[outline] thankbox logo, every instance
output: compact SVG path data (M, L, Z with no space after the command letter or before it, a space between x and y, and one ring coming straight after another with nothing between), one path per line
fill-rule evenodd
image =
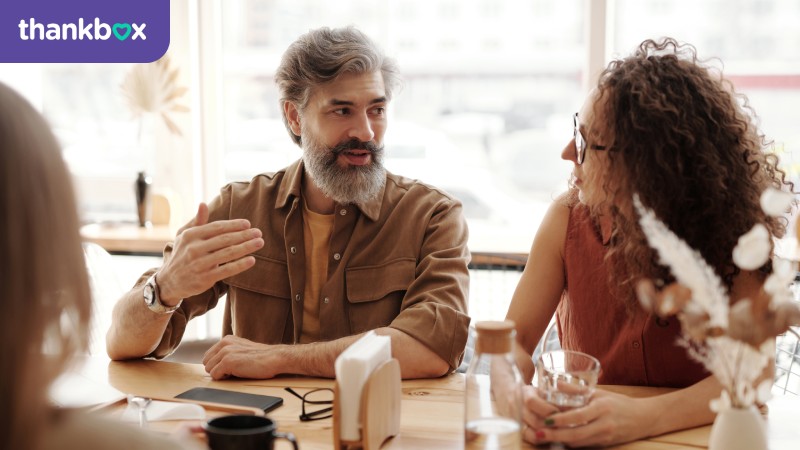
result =
M102 22L96 17L93 22L85 24L83 18L78 19L77 23L56 24L52 23L45 24L36 22L35 18L30 18L27 22L21 19L19 23L19 36L21 40L108 40L112 35L120 41L124 41L132 35L131 40L147 40L144 30L147 24L127 23L116 23L112 25Z
M0 0L0 62L90 62L94 63L115 62L152 62L163 56L169 46L169 14L170 2L166 0L139 0L135 2L122 2L103 0Z

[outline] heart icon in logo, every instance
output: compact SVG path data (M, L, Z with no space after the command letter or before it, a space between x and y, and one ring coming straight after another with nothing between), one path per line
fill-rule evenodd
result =
M115 23L112 27L112 31L118 40L123 41L128 38L131 32L131 25L127 23ZM122 32L119 30L125 30Z

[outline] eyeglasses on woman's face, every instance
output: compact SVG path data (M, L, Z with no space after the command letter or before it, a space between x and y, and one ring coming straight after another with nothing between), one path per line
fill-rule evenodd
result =
M309 410L306 409L307 405L332 405L333 403L333 390L329 388L322 388L314 389L302 395L298 393L288 386L285 390L296 397L302 400L302 412L299 418L302 421L309 421L325 419L332 417L332 406L325 407L316 409L311 410L312 406L309 406Z
M587 146L586 141L579 128L578 113L576 112L573 117L574 129L574 137L576 162L577 166L583 163ZM603 151L607 149L607 146L597 145L589 145L590 149Z

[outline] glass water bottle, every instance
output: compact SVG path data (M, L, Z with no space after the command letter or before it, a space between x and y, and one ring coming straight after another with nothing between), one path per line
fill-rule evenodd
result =
M522 378L514 357L514 323L510 321L485 321L476 323L475 353L466 373L465 386L465 450L518 450L521 446L522 388Z

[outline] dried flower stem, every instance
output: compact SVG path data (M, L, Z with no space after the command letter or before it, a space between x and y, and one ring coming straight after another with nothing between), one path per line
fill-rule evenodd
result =
M774 337L800 321L800 310L797 305L785 300L788 287L784 277L794 277L793 270L778 269L768 280L755 299L741 299L731 308L728 294L715 270L709 266L699 253L690 248L634 196L633 202L640 216L640 224L650 246L656 250L662 263L670 268L678 283L657 289L652 280L642 280L637 285L637 293L643 306L650 312L663 315L676 314L681 323L683 337L678 343L686 348L690 357L703 364L718 380L724 391L719 399L712 401L712 408L716 411L728 407L742 408L750 406L756 401L765 401L769 393L755 385L762 376L766 365L774 356ZM744 260L751 258L751 250L742 246L739 257ZM759 268L764 263L756 257ZM756 251L763 248L759 240Z
M731 388L734 392L738 392L738 385L739 377L743 355L743 347L739 344L737 350L736 361L734 365L734 375L732 379L733 380ZM741 408L743 405L738 404L739 400L737 395L732 395L733 393L729 392L731 395L731 400L734 407Z
M178 102L188 89L177 85L178 70L171 67L169 56L165 55L160 59L152 63L134 65L125 77L121 87L133 115L138 118L147 113L151 113L160 116L171 133L181 136L181 130L169 115L174 112L189 112L188 108Z

